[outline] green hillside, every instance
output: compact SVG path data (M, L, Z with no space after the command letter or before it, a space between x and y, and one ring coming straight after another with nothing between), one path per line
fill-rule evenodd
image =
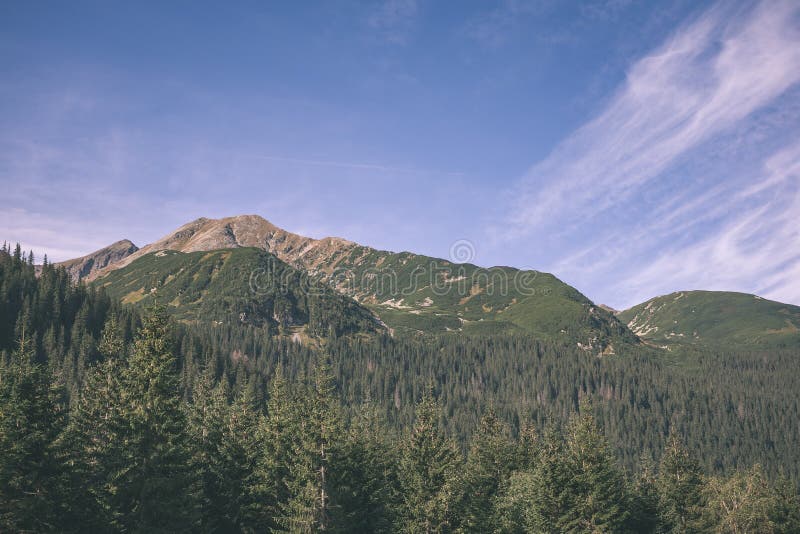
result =
M324 285L314 283L303 273L292 268L265 251L253 248L239 248L204 252L185 253L173 251L162 251L146 254L125 267L111 272L94 283L103 286L109 295L129 304L148 305L156 299L165 304L176 318L184 322L240 323L266 327L275 333L317 336L333 336L361 332L373 332L382 328L370 312L350 299L338 294Z
M326 287L372 311L394 335L454 333L466 335L485 335L523 333L595 354L614 353L624 345L638 344L639 340L610 312L597 306L578 291L550 274L504 267L485 268L406 252L382 251L339 238L313 239L285 231L257 215L242 215L218 219L201 218L186 224L164 237L89 275L87 279L102 278L114 294L128 302L146 298L154 283L163 283L176 312L185 319L196 317L201 307L206 305L214 313L231 311L230 299L249 298L242 273L235 283L218 284L205 272L213 262L224 264L222 260L232 253L232 262L246 264L242 269L250 273L252 258L240 258L240 249L250 248L267 252L266 258L273 258L305 275L304 284L314 281L318 287ZM173 269L186 269L184 261L200 262L181 274ZM291 281L292 292L298 299L302 290ZM198 284L187 278L189 272L199 277ZM186 258L173 256L175 252L188 254ZM202 300L193 294L202 291ZM207 259L200 251L211 253ZM120 288L121 275L126 279Z
M634 332L646 341L663 346L690 345L712 347L800 347L800 307L772 301L750 294L730 292L700 291L684 291L658 297L621 312L618 316Z
M407 252L395 253L358 246L337 257L334 262L317 264L313 275L370 308L388 326L398 332L459 332L468 334L527 333L542 339L579 344L588 351L614 351L614 344L638 343L637 339L614 315L595 305L578 291L550 274L507 267L482 268L471 264L460 264Z

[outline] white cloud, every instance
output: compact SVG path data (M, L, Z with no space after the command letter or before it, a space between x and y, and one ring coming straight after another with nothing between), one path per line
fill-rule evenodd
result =
M800 125L800 91L795 91L800 81L800 3L764 2L745 10L720 3L675 32L664 44L632 65L622 86L599 115L569 136L545 159L532 167L517 187L505 224L511 239L552 244L548 268L599 300L621 307L673 290L698 288L758 292L770 298L800 303L800 229L800 143L790 141Z
M800 4L785 1L762 4L743 17L733 17L729 9L717 7L704 14L700 19L680 30L659 49L634 64L623 87L604 112L565 141L547 158L532 168L522 182L519 201L510 220L519 236L568 212L583 220L595 216L628 198L646 183L656 178L679 158L713 136L723 132L776 98L800 80L800 29L795 20Z
M628 285L640 296L650 288L663 287L665 282L687 289L715 289L720 290L740 288L744 284L747 290L780 300L800 302L800 278L791 275L800 267L800 174L793 174L790 167L787 172L778 174L767 172L749 194L733 196L727 204L727 209L736 214L722 226L696 242L683 247L668 248L646 267L633 275L624 285ZM800 161L800 143L775 155L768 162L792 155L795 168ZM766 189L759 186L772 183L772 191L761 199L755 198Z

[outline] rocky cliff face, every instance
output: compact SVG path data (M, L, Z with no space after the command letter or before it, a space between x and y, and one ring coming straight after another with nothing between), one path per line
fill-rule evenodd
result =
M94 277L95 273L103 269L112 267L139 250L137 246L129 240L125 239L120 241L82 257L61 262L55 265L63 266L74 280L85 279L90 279Z

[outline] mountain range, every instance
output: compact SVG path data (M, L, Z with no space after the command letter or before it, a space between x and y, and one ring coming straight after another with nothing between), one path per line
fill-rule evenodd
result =
M687 291L659 297L620 312L594 302L550 273L503 267L486 268L407 252L382 251L336 237L315 239L291 233L254 214L217 219L201 218L188 223L142 249L125 239L85 256L61 263L74 278L104 287L110 295L139 306L160 298L178 319L187 321L242 322L265 326L301 339L337 334L368 333L385 330L395 336L453 332L463 334L524 333L576 345L589 352L607 356L622 347L643 343L667 349L689 346L800 346L800 307L770 301L754 295L706 291Z

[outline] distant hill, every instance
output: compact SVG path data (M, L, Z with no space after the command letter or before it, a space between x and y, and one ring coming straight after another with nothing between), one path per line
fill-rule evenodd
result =
M395 333L434 333L455 332L482 334L508 332L525 332L543 338L579 346L587 351L612 353L623 344L638 343L638 339L609 311L595 305L578 291L550 274L504 267L485 268L404 252L381 251L339 238L314 239L287 232L255 214L219 219L201 218L186 224L161 239L101 269L92 271L86 279L101 279L110 292L131 299L130 292L148 285L133 281L136 276L144 276L148 273L140 269L126 270L141 259L165 250L187 253L232 250L249 247L267 251L286 264L306 274L309 279L328 286L371 311ZM118 288L121 279L117 272L124 267L127 277L124 288ZM206 292L227 291L227 288L208 288ZM167 272L159 269L160 277Z
M299 338L336 336L361 333L373 333L385 329L370 311L327 287L309 279L307 275L289 266L265 251L253 248L238 248L186 253L167 250L147 253L121 268L111 271L95 284L103 286L111 296L130 304L147 305L158 299L180 320L194 323L205 322L212 324L247 324L266 328L276 334L292 335Z
M688 345L724 348L774 347L800 347L800 307L764 299L755 295L731 292L703 291L682 291L652 299L619 313L618 318L643 340L659 346Z

